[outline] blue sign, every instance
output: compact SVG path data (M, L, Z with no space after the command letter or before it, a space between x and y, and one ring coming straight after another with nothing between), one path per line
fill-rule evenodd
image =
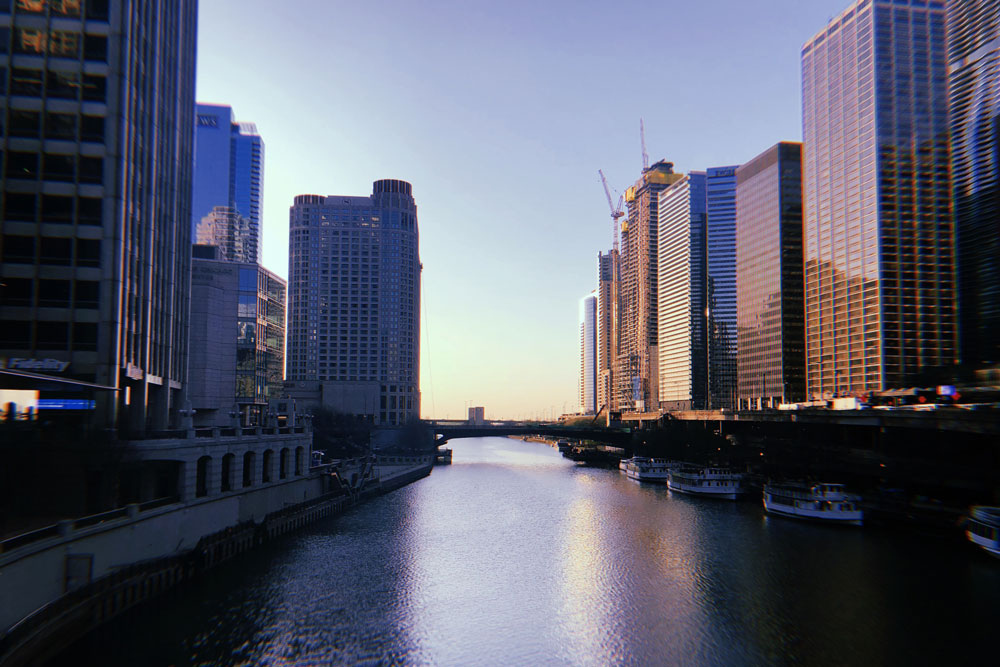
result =
M39 399L36 407L40 410L48 409L55 410L89 410L95 408L95 401L82 399Z

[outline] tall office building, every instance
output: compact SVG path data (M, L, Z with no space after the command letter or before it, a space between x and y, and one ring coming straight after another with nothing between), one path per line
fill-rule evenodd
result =
M619 254L617 250L612 250L606 254L598 253L598 286L596 291L597 305L597 411L619 410L614 390L614 367L617 356L620 315L617 295L619 266Z
M706 176L705 172L692 172L682 176L659 195L658 240L658 341L659 408L670 410L705 409L709 404L708 382L707 287L706 235L707 231Z
M948 0L947 5L949 96L959 295L961 357L963 362L971 365L1000 364L1000 212L1000 0Z
M735 407L737 400L737 343L736 264L736 166L710 167L706 172L706 273L707 279L706 290L708 361L709 409L730 409Z
M419 260L417 210L410 183L398 180L376 180L371 197L299 195L290 210L287 387L289 395L308 403L322 404L340 412L364 416L376 424L400 425L420 414L419 373L419 305L421 264Z
M580 349L579 403L581 412L585 414L594 414L597 408L597 295L591 293L580 300L579 317Z
M744 408L776 407L780 403L804 400L806 394L805 374L802 241L802 201L801 144L781 141L737 169L737 320L739 403Z
M218 248L218 259L235 262L252 263L257 262L257 234L253 232L249 219L244 217L234 209L219 206L215 208L200 221L196 229L195 241L197 245L212 246Z
M912 385L926 369L953 364L956 358L956 325L945 52L945 18L942 0L859 0L834 19L802 48L805 215L804 228L807 376L810 396L855 393Z
M235 261L254 263L259 259L260 229L263 182L264 145L254 123L236 122L230 106L198 103L196 111L196 150L192 200L191 225L192 235L197 236L199 226L205 219L215 215L214 226L219 227L219 236L239 236L245 249ZM232 214L227 217L218 216L215 212L218 206ZM227 222L234 228L227 231L221 227Z
M120 428L125 436L166 427L182 403L186 380L191 239L189 222L194 108L194 77L197 3L193 0L90 0L63 2L0 2L0 79L3 96L3 210L0 275L4 286L0 306L0 356L5 357L4 385L22 381L47 396L96 401L93 424ZM49 372L84 384L66 384L10 375L12 371L32 367L32 360L53 360Z
M286 281L256 263L238 263L218 257L212 248L196 247L196 255L192 262L191 338L198 343L191 348L188 398L194 413L194 426L228 426L236 422L245 426L263 425L270 400L280 398L283 392Z
M628 210L628 219L622 230L621 245L621 297L623 310L621 344L616 369L619 396L622 410L655 410L657 406L657 264L658 194L682 177L673 172L673 163L660 161L644 170L637 182L626 191L625 199Z

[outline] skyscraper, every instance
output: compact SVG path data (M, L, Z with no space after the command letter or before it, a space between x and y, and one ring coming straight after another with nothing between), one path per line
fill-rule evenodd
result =
M259 255L261 206L262 202L264 145L254 123L235 122L232 107L199 103L197 107L195 168L192 195L192 210L191 223L192 235L197 236L199 224L219 207L239 215L224 218L216 216L215 225L243 222L243 229L219 230L219 236L241 235L246 250L239 258L230 261L257 262Z
M593 292L580 300L580 364L579 397L580 410L585 414L594 414L597 408L597 296Z
M318 403L344 413L364 416L377 424L399 425L419 416L419 314L421 265L419 259L417 211L410 183L398 180L376 180L371 197L298 195L290 211L287 388L290 395L308 403Z
M676 175L679 179L659 194L658 201L658 341L659 408L669 410L703 409L708 407L707 270L706 250L707 244L706 176L704 172L691 172L685 175Z
M629 216L622 230L621 255L621 283L622 323L623 327L616 371L621 409L642 411L657 409L657 264L658 194L682 177L673 173L673 163L660 161L644 170L640 178L626 191L625 198Z
M1000 209L1000 0L948 0L947 7L949 94L959 296L961 360L973 366L1000 363Z
M708 407L712 409L735 408L737 391L737 349L736 258L736 166L710 167L706 172L706 255L707 279L706 290L708 362L709 402Z
M0 77L5 95L2 186L4 202L0 273L4 287L0 309L0 356L7 359L4 382L12 381L12 360L53 359L64 365L59 376L88 384L36 383L43 396L80 398L97 401L94 423L135 434L166 427L182 403L186 379L191 206L190 195L194 109L194 77L197 3L193 0L92 0L85 2L5 2L0 5Z
M619 302L617 297L619 266L619 254L617 250L611 250L608 254L598 253L597 321L597 411L619 409L614 390L614 369L617 356L620 319Z
M806 394L805 375L802 240L802 199L801 144L782 142L770 148L737 169L737 314L739 398L742 408L776 407L779 403L804 400Z
M214 246L218 249L218 259L235 262L252 263L257 262L257 239L248 219L239 214L235 209L217 206L201 220L196 229L195 241L197 245Z
M950 192L944 10L942 0L859 0L834 19L802 48L805 215L804 219L807 380L809 395L859 393L909 385L924 370L954 363L956 343L953 237Z

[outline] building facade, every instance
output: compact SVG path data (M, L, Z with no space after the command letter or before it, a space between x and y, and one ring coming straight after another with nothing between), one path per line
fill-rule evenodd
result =
M801 143L782 142L770 148L737 169L737 317L739 406L746 409L775 408L778 404L804 400L806 394L805 375L802 239L802 198Z
M707 219L706 176L704 172L691 172L682 176L659 195L658 240L658 347L659 407L666 410L681 410L704 409L708 406L707 267Z
M619 300L617 296L619 268L619 254L617 250L611 250L608 254L598 253L598 286L596 291L597 307L597 412L611 410L615 411L619 409L614 390L614 368L617 357L620 315Z
M238 233L242 249L239 258L230 261L257 263L259 256L263 178L264 144L254 124L235 121L232 108L224 105L196 104L196 148L191 220L192 235L197 236L204 219L213 217L217 224L225 222L233 226L230 236ZM216 212L217 206L228 212L226 217Z
M594 414L597 408L597 297L594 292L580 300L579 315L580 349L579 405L580 411L586 414Z
M63 2L0 2L0 80L3 84L3 212L0 274L4 286L0 308L0 356L9 359L53 359L66 364L59 377L92 385L38 385L43 395L73 397L96 402L92 423L131 435L168 427L183 404L187 367L190 263L191 167L193 162L194 78L197 3L193 0L90 0Z
M712 409L733 409L737 402L737 358L736 245L736 166L710 167L706 171L706 305L708 316L707 325L709 402L708 407Z
M196 228L195 243L199 245L212 246L218 248L218 258L227 261L253 263L257 262L257 236L252 230L249 219L244 217L234 209L220 206L212 209L210 213L201 220Z
M290 396L368 419L377 424L401 425L420 414L419 371L419 314L421 265L419 259L417 211L410 183L397 180L376 180L371 197L299 195L290 210L288 355L286 387Z
M858 0L802 47L805 215L804 223L807 383L810 397L856 394L913 384L923 372L955 363L957 353L952 221L949 164L944 8L942 0Z
M193 409L194 426L264 425L269 400L280 398L283 390L286 282L277 275L254 263L237 263L216 259L203 259L196 257L192 261L191 339L198 342L191 349L190 387L188 397Z
M948 0L947 5L949 99L959 295L961 357L963 362L972 366L1000 364L1000 206L1000 2L996 0Z
M627 411L655 410L658 402L657 379L657 318L658 194L680 179L680 175L673 173L673 163L660 161L646 169L636 183L626 191L625 200L629 214L621 235L621 255L620 296L623 311L619 353L616 368L620 408Z

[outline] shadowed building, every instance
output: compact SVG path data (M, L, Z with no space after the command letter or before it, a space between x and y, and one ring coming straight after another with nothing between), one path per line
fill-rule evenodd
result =
M706 305L708 316L707 343L709 398L708 407L712 409L734 408L737 400L737 350L736 257L736 166L709 167L706 171Z
M857 394L910 384L920 372L956 362L956 324L949 154L944 9L941 0L859 0L834 19L802 48L805 215L804 228L807 379L808 395Z
M803 295L801 143L781 142L737 169L737 311L739 400L743 408L776 407L780 403L804 400L805 396L805 372Z
M1000 364L1000 0L949 0L947 8L949 96L959 291L960 334L962 362L973 365Z

